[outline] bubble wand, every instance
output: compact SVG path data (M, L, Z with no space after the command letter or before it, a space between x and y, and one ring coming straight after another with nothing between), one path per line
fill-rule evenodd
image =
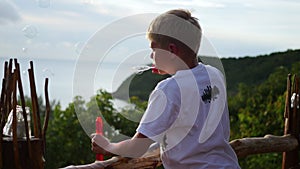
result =
M159 72L157 68L153 65L154 66L143 65L139 65L141 66L135 66L131 68L134 70L135 70L136 74L142 74L143 72L151 69L152 71L152 73L157 74L159 74Z
M97 117L96 120L96 134L104 135L103 134L103 124L102 119L101 117ZM104 158L103 154L96 154L96 160L99 161L103 161L104 159Z

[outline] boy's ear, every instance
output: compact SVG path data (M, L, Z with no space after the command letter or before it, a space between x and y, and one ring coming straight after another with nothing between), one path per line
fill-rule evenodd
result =
M170 43L168 47L169 51L174 54L177 55L178 53L178 48L176 44L172 43Z

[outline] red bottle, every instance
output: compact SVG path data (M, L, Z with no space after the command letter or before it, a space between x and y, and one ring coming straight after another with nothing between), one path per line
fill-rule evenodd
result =
M101 117L97 117L96 120L96 134L104 135L103 134L103 125L102 118ZM104 156L101 154L96 154L96 160L101 161L105 160L104 159Z

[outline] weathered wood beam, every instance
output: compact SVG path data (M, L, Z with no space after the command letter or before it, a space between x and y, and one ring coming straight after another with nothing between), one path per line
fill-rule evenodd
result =
M267 135L263 137L246 138L234 140L230 142L230 144L233 148L239 158L245 157L249 155L255 154L259 154L275 152L286 152L294 150L298 146L298 142L297 139L290 135L281 136Z
M258 137L238 139L231 141L230 144L236 153L239 158L243 158L249 155L268 153L277 152L285 152L294 150L298 145L297 139L290 135L281 136L267 135L263 137ZM132 168L136 168L143 169L150 168L154 166L158 166L162 164L161 163L159 151L156 151L156 153L146 157L135 159L120 158L116 161L112 161L112 163L106 166L105 169L114 169L127 168L125 167Z

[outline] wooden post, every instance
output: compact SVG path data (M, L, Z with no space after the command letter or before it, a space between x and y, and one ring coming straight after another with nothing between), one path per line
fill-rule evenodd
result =
M17 84L17 76L16 71L14 71L13 76L13 133L12 138L13 136L13 150L14 158L15 168L20 169L21 169L19 157L18 143L17 140L17 116L16 112L17 100L17 92L16 88Z
M34 136L38 138L42 138L41 127L38 104L36 90L35 82L34 77L34 73L33 64L31 60L30 65L30 69L28 69L29 78L30 86L31 97L32 103L32 110L34 125Z
M29 127L28 122L27 115L25 107L26 105L24 95L22 82L21 77L20 70L20 66L16 59L14 59L15 63L16 70L17 76L17 81L20 97L22 107L24 122L25 126L25 130L26 138L28 149L28 154L30 163L28 164L30 168L32 166L31 162L33 161L32 154L31 141L30 143ZM17 90L17 89L18 88L14 89Z
M297 104L298 106L299 104L297 100L297 93L299 96L299 82L298 78L294 75L294 83L292 83L292 79L290 74L288 75L287 86L287 91L285 109L285 115L284 113L285 121L285 125L284 134L290 134L294 137L299 141L299 129L300 125L299 120L300 122L299 108L297 108ZM282 164L282 169L287 169L298 166L299 164L299 156L298 154L299 150L299 146L297 146L297 148L291 151L285 152L283 153ZM291 98L293 93L296 93L296 98L293 103L291 102ZM291 105L292 104L294 104L293 109Z

